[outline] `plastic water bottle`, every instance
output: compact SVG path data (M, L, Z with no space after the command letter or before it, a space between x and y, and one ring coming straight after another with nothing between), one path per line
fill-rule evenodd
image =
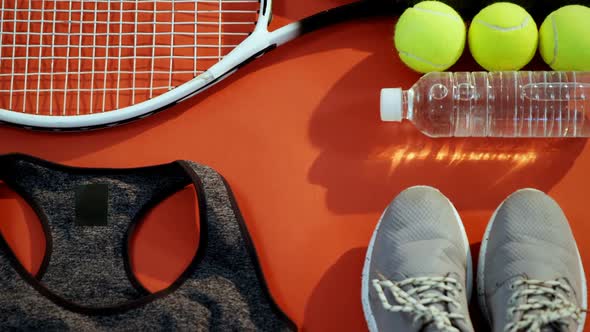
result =
M413 87L405 91L398 89L383 89L381 93L381 120L400 122L404 119L412 121L419 130L431 137L468 136L509 137L590 137L590 120L587 113L590 112L590 72L520 71L522 72L435 72L424 75Z

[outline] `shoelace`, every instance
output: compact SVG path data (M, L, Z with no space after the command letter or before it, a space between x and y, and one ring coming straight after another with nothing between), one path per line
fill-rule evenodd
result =
M518 332L522 331L533 332L538 332L543 327L553 323L557 324L568 325L567 319L572 319L580 324L583 317L584 310L580 308L569 300L564 294L571 294L572 290L569 285L558 280L549 281L529 280L519 280L513 283L512 287L516 288L524 285L524 288L515 292L511 297L508 303L515 303L519 298L526 297L526 302L521 304L515 305L509 308L509 315L513 316L518 312L523 312L522 316L518 321L507 324L504 331L511 332Z
M460 330L453 326L451 320L456 319L465 319L464 315L443 311L438 308L433 304L448 304L460 307L460 303L453 298L443 294L446 292L451 293L454 298L460 290L461 286L455 279L447 277L420 277L416 278L409 278L399 282L393 282L389 280L384 280L374 279L372 283L385 310L393 312L402 312L412 314L414 322L422 321L427 324L432 323L441 331L448 332L458 332ZM390 304L385 294L386 288L390 291L398 304L394 305ZM434 293L425 293L431 290L438 290Z

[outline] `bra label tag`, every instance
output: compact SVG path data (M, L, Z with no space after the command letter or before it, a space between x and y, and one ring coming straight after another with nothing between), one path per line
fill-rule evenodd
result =
M75 221L76 225L83 226L108 226L108 184L89 184L77 186L75 193L75 210L76 214Z

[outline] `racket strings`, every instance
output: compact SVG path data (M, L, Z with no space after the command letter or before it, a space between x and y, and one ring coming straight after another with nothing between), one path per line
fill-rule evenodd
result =
M113 111L145 101L167 92L199 75L218 62L245 39L254 29L260 5L259 0L117 0L82 0L76 1L54 0L0 0L0 108L33 114L52 115L77 115Z

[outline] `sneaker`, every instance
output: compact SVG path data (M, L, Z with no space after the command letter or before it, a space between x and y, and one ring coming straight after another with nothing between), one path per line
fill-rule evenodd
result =
M364 312L370 331L458 331L465 332L473 330L468 311L468 301L471 291L472 282L471 259L468 240L461 220L456 210L448 199L435 188L419 186L407 189L397 196L384 212L374 232L368 248L362 275L362 302Z
M532 189L524 189L516 192L506 199L495 212L486 230L481 247L477 277L478 281L478 297L481 308L493 331L555 331L564 332L583 331L587 298L585 275L574 237L564 214L556 202L542 192Z

